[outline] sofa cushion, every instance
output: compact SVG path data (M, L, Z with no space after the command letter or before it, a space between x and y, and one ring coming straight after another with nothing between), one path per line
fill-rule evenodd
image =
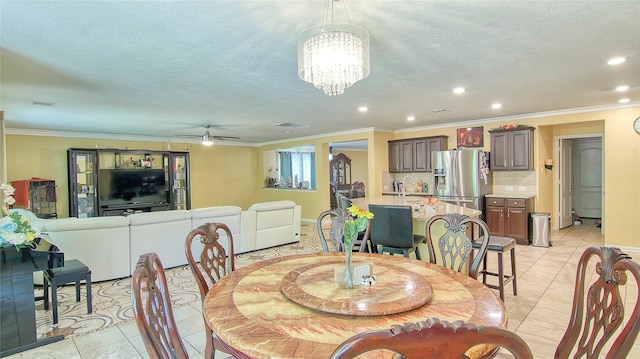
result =
M96 282L130 276L129 235L129 220L125 217L92 217L90 218L65 218L48 221L45 225L45 230L43 236L46 240L55 245L63 252L66 260L76 259L86 264L92 271L92 280Z
M234 245L234 254L243 253L241 246L242 241L241 234L241 217L242 209L238 206L217 206L190 210L192 213L191 223L192 221L192 230L206 223L222 223L228 226L232 234ZM221 238L218 240L227 253L229 251L227 243L228 241L224 232L220 231ZM195 258L199 258L200 253L202 246L198 244L192 244L192 252Z
M133 273L136 265L140 256L145 253L154 252L159 256L165 268L169 268L187 264L185 253L185 238L191 230L191 212L187 210L171 210L154 212L138 213L128 216L131 222L129 229L130 244L129 242L131 273Z
M128 227L130 222L127 217L112 216L114 217L92 217L79 219L75 217L59 219L48 221L44 224L44 230L48 232L75 231L98 229L102 229L122 227Z
M281 209L286 209L293 208L296 206L295 202L288 200L283 200L279 201L276 201L257 203L249 207L248 211L271 211Z
M208 218L215 217L223 217L236 215L240 215L242 209L238 206L216 206L214 207L209 207L196 209L192 209L191 212L192 219Z
M160 211L154 212L136 213L128 216L132 226L149 224L171 222L171 221L190 220L191 218L191 212L188 210L172 210L170 211Z

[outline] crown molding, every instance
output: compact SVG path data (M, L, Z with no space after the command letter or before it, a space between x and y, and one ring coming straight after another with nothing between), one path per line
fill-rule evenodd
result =
M13 135L37 136L52 137L85 138L105 139L124 140L150 142L183 143L201 144L199 137L197 138L182 138L178 140L174 137L164 137L152 136L97 133L67 131L41 130L14 128L6 128L6 135ZM214 140L214 145L233 146L239 146L258 147L258 145L254 143L248 143L236 141L220 140Z
M580 113L601 111L623 109L636 107L640 106L640 102L629 102L631 103L613 105L586 107L551 111L516 115L486 118L469 121L452 122L444 124L423 126L394 131L394 133L399 133L410 132L418 130L426 130L451 127L468 127L476 125L481 125L488 122L519 121L528 120L536 118L574 114Z
M469 121L451 122L444 124L440 124L409 128L398 130L391 130L377 129L373 127L363 128L353 130L327 133L309 136L300 137L257 143L250 143L237 141L219 140L215 140L213 145L256 147L299 141L303 141L314 140L321 137L329 137L355 134L374 131L393 133L401 133L410 132L418 130L427 130L451 127L465 127L483 124L487 122L520 121L544 117L557 116L589 112L623 109L636 107L640 106L640 102L636 101L625 104L586 107L543 112L508 116L486 118ZM56 137L110 139L155 142L168 142L200 144L200 138L185 139L181 139L177 142L175 137L166 137L97 133L27 129L13 128L5 127L5 135L18 135Z

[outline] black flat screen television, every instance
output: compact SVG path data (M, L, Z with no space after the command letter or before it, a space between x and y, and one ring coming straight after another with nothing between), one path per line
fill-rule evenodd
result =
M119 205L133 203L156 203L168 201L167 197L168 191L168 184L165 177L165 171L162 169L99 169L99 192L100 204L103 208L112 205Z

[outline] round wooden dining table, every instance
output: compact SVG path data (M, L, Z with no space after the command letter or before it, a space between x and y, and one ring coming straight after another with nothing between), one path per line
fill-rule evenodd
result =
M223 345L248 357L261 358L327 358L341 342L356 334L370 330L389 329L392 325L419 321L434 317L449 321L462 320L481 326L507 327L507 315L503 302L487 287L468 276L437 265L403 257L377 254L353 253L353 267L370 265L377 281L371 286L359 285L352 289L346 289L342 283L334 279L335 268L344 268L345 253L314 253L279 257L254 263L231 272L213 285L205 298L203 310L206 321ZM485 357L495 352L496 346L475 346L468 354L473 358ZM381 352L372 352L368 357L384 357Z

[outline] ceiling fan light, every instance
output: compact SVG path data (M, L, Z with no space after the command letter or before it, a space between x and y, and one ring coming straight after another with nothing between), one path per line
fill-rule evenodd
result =
M212 145L213 143L213 136L209 133L208 129L202 137L202 144L205 145Z

